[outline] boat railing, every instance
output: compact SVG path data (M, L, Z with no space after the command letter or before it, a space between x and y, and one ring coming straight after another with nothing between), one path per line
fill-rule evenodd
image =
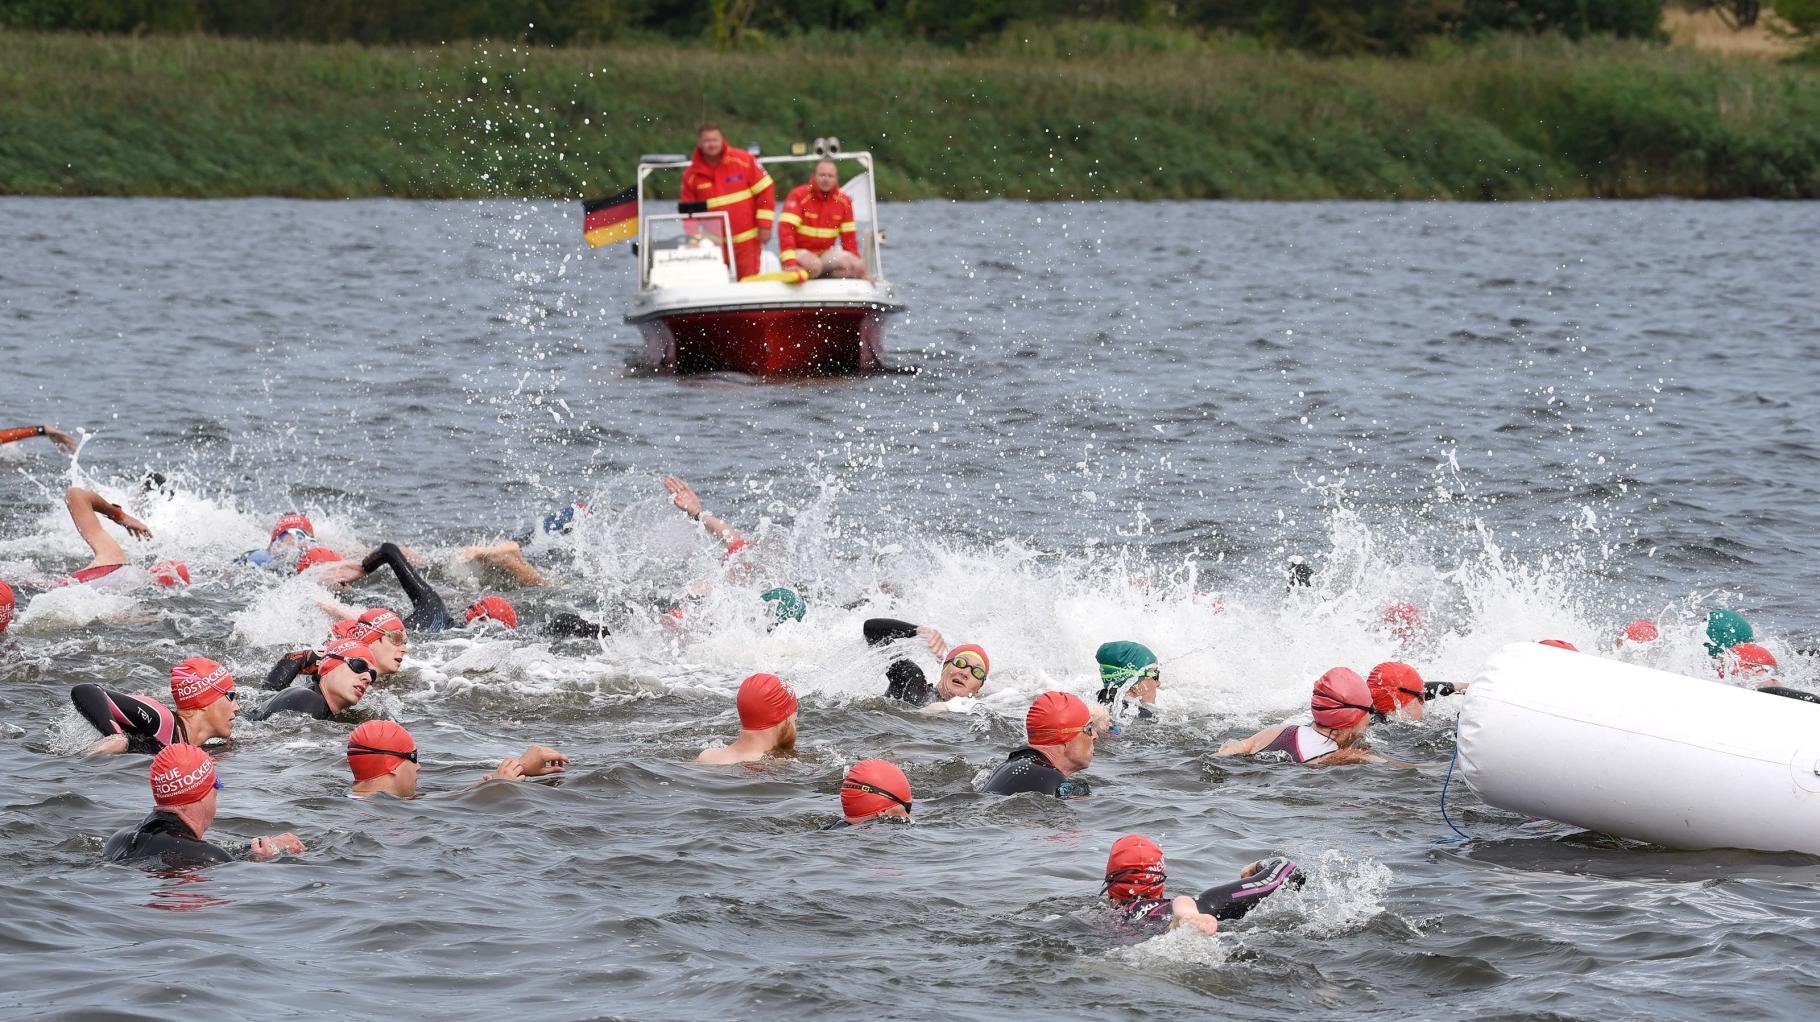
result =
M775 165L808 163L812 166L824 159L833 160L838 166L857 165L861 171L843 180L841 187L852 201L859 228L861 256L869 277L876 282L884 280L881 253L882 234L879 222L873 158L868 151L759 156L758 162L768 168ZM671 201L647 194L646 183L652 172L671 170L687 170L691 160L680 156L646 156L639 162L637 173L640 230L639 245L641 270L640 288L669 285L653 282L650 229L654 222L680 220L704 216L700 214L647 214L647 205ZM790 190L801 182L776 181L776 194L779 208ZM706 215L720 217L724 224L718 237L727 237L723 213Z

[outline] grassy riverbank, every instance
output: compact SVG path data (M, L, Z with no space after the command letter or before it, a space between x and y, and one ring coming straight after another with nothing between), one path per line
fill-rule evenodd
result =
M255 42L193 37L140 38L0 33L0 194L198 196L570 196L626 186L639 153L686 150L704 113L723 122L736 145L753 139L778 153L791 141L829 134L881 156L884 192L894 198L1503 198L1647 195L1820 197L1820 70L1627 43L1506 38L1411 59L1318 59L1214 39L1124 32L1093 39L1091 27L1072 26L966 54L850 38L813 41L814 60L798 45L730 55L673 43L560 50L475 44L416 50Z

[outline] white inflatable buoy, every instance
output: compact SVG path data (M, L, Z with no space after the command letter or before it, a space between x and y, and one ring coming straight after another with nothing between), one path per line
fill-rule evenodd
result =
M1463 776L1480 799L1499 808L1678 849L1736 848L1820 854L1820 705L1531 643L1509 644L1494 655L1465 695L1458 723L1458 757Z

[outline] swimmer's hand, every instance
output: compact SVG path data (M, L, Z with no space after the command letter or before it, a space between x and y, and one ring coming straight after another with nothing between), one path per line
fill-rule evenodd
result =
M1102 704L1095 704L1090 711L1092 719L1095 723L1100 734L1106 735L1111 733L1112 725L1111 715L1108 707Z
M569 762L568 757L552 747L533 744L516 761L521 777L534 777L565 772Z
M364 576L364 572L359 561L345 560L313 566L302 574L326 588L339 588Z
M678 477L666 476L663 480L664 487L671 496L676 507L692 518L699 519L702 513L702 504L700 499L688 484Z
M57 447L65 452L73 455L77 451L78 445L76 439L66 432L53 426L44 426L45 436L53 442Z
M1263 862L1254 862L1241 870L1240 879L1245 879L1256 875L1262 871L1264 867Z
M84 756L95 756L121 754L127 751L129 739L123 732L105 738L83 752Z
M1214 916L1201 912L1193 897L1182 895L1173 899L1171 904L1172 914L1169 927L1171 931L1184 926L1191 927L1206 935L1212 936L1218 931L1218 921Z
M948 648L945 640L939 631L929 626L918 626L916 631L924 637L929 649L938 657L945 657Z
M251 855L254 859L262 861L271 859L282 853L301 854L305 849L304 845L294 833L287 832L276 836L265 836L254 838L250 844Z
M135 517L125 513L123 508L117 521L131 536L143 540L148 540L152 538L152 534L149 528L141 521Z

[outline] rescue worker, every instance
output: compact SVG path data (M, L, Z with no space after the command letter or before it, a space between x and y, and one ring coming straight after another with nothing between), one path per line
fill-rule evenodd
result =
M775 219L775 186L768 173L749 152L727 146L719 125L707 121L698 130L698 144L691 157L691 164L683 176L679 208L681 212L727 213L737 277L742 279L758 274L762 250L770 240Z
M822 160L815 167L810 183L799 186L788 194L778 220L778 234L782 263L785 270L801 269L809 280L818 277L865 278L857 241L857 229L852 201L839 187L838 168L834 160Z

